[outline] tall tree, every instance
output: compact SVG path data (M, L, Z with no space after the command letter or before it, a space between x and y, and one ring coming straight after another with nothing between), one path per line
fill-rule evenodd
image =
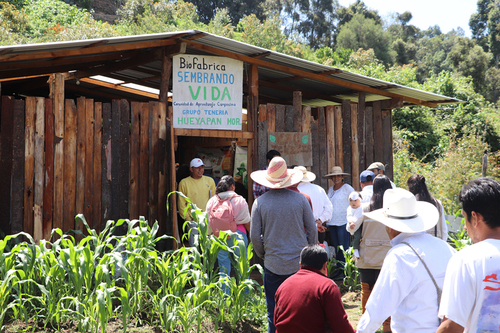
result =
M492 52L495 58L496 67L498 68L500 53L500 0L478 0L477 5L477 12L471 15L469 22L469 25L472 32L472 36L484 50Z
M196 6L200 21L207 24L213 19L216 14L217 10L226 8L232 20L233 24L237 24L243 16L253 14L257 16L262 21L265 17L265 10L263 5L266 0L188 0Z
M342 27L337 38L336 47L340 47L348 49L358 50L360 48L365 49L363 50L373 49L377 58L384 62L386 64L392 64L392 53L390 49L389 39L387 33L383 30L381 25L376 23L375 20L368 18L361 14L356 14L352 19Z

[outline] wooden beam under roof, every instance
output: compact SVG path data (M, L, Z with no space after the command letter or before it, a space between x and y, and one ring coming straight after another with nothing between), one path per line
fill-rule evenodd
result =
M119 59L124 59L136 57L140 54L141 50L134 50L121 53L108 53L101 55L86 56L84 57L78 58L78 66L82 66L84 65L90 67L96 66L104 61ZM40 66L49 67L72 64L75 64L75 59L71 58L65 58L67 59L38 61L35 63ZM31 68L35 67L33 62L5 63L0 62L0 70L10 70Z
M437 103L417 99L386 91L374 88L360 84L346 81L331 77L332 76L321 75L303 70L289 67L282 65L265 61L260 59L256 59L240 54L220 49L185 39L180 39L187 42L189 46L206 52L234 59L279 71L290 74L304 77L336 85L353 89L357 91L362 91L388 97L401 97L408 102L433 107L437 106Z
M112 99L123 99L124 97L123 95L115 94L111 92L105 92L101 90L93 89L86 88L78 85L66 83L65 87L66 91L74 91L78 92L82 94L82 96L86 96L88 97L93 95L96 96L111 100ZM136 95L135 93L134 100L145 101L150 101L151 99L141 95ZM124 99L128 99L130 98L126 98Z
M133 58L129 58L125 60L116 62L109 62L93 68L86 70L79 70L73 74L76 79L77 78L88 77L96 75L105 75L109 73L128 69L133 65L139 65L151 62L160 59L162 49L157 50L149 50L142 52Z
M138 50L148 48L159 48L165 46L176 44L177 40L174 38L166 38L168 39L150 41L146 42L128 43L110 45L106 45L90 48L81 47L77 49L68 49L48 51L20 53L4 55L0 56L0 63L4 61L27 61L39 59L48 59L86 55L125 51L130 50Z
M80 81L93 84L97 86L100 86L125 92L146 97L153 99L158 99L158 94L151 93L132 88L124 87L119 84L115 84L98 80L94 79L86 78L80 78Z

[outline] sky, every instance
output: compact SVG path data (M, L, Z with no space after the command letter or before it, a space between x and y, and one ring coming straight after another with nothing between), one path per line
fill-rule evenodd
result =
M438 25L444 34L460 26L464 30L467 37L472 36L468 25L471 14L477 11L477 0L362 0L367 7L378 11L382 18L386 19L392 12L402 13L406 11L411 11L413 18L409 23L423 30L427 29L431 26ZM346 7L355 2L355 0L339 0L340 5Z

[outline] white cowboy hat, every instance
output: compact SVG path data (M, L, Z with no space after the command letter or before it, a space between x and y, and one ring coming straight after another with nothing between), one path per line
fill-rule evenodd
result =
M386 190L383 197L383 208L375 210L371 212L363 213L366 217L382 223L388 227L397 231L405 233L415 233L428 230L437 224L439 217L439 213L436 207L430 203L422 201L417 201L414 195L410 192L404 189L398 188Z
M346 176L350 176L350 174L349 173L345 173L342 171L342 167L338 166L334 166L332 169L332 172L328 174L323 176L323 178L329 178L338 175Z
M257 183L266 187L273 189L279 189L289 187L300 182L302 180L303 176L302 172L294 169L287 169L287 165L285 160L279 156L275 156L271 161L267 169L268 170L263 170L255 171L250 174L251 179Z
M305 182L312 182L316 179L316 175L313 173L309 171L303 166L298 166L294 168L294 169L298 170L303 173L303 179L300 181Z

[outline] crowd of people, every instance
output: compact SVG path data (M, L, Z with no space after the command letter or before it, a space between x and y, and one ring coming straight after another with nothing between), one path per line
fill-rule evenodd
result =
M263 260L264 275L263 280L268 319L268 332L354 332L343 306L337 283L344 278L344 251L352 246L356 266L360 274L362 315L356 332L375 332L381 327L384 332L499 332L500 322L499 296L500 292L500 226L500 183L490 178L478 178L463 186L459 197L467 231L474 244L457 253L447 242L448 231L443 205L428 190L425 177L415 174L408 178L407 189L398 188L385 174L385 164L376 161L360 174L359 192L343 180L350 175L337 166L324 176L332 181L328 191L315 184L316 175L303 166L289 167L278 151L272 150L266 154L268 166L252 173L254 201L251 209L245 198L235 192L237 183L229 174L216 181L204 173L205 162L197 157L190 162L190 176L179 181L179 190L201 209L206 210L211 231L218 238L221 230L233 235L227 237L227 246L233 246L233 241L252 242L255 254ZM221 250L218 255L220 277L225 278L231 274L229 251ZM191 218L186 199L179 195L178 208L180 216L188 222ZM328 273L327 264L331 256L335 256L336 264ZM195 224L189 223L189 235L196 235ZM335 252L330 254L331 245Z

